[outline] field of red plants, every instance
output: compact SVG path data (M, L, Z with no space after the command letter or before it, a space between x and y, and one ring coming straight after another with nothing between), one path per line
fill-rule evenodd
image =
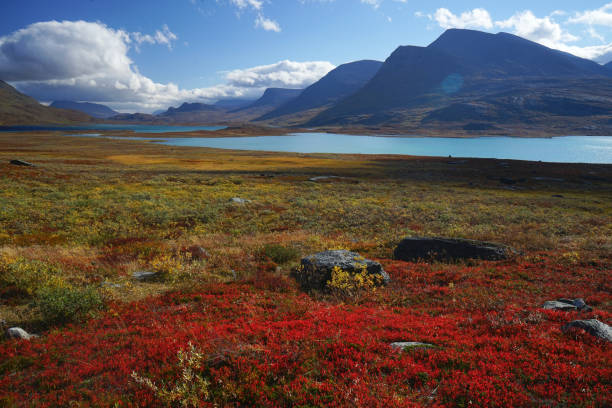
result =
M545 254L530 261L483 262L473 266L417 264L382 260L394 282L354 304L312 298L297 291L289 280L263 272L248 281L205 287L195 291L182 291L136 303L112 305L104 316L81 326L65 327L31 342L10 341L0 345L0 390L4 406L164 406L152 390L134 380L132 372L170 390L181 383L183 368L178 363L177 352L191 344L204 356L198 370L208 386L198 390L199 406L352 406L365 407L452 406L498 407L529 406L605 407L612 405L612 349L609 344L580 331L563 333L560 326L579 317L611 321L612 282L599 266L562 265L553 254ZM543 301L571 295L584 297L595 310L590 313L551 311L540 308ZM436 348L391 349L390 342L415 341L430 343ZM180 406L180 393L173 405Z
M1 134L0 139L0 329L17 326L40 336L29 340L0 338L0 407L582 407L603 408L612 407L612 344L579 329L561 330L568 321L594 319L612 325L612 166L555 164L471 159L458 162L439 158L278 154L167 147L146 142L64 138L49 134ZM376 289L305 294L289 274L302 257L329 249L349 249L383 264L391 283ZM396 244L407 236L438 236L499 242L517 249L514 256L503 261L405 262L391 259ZM565 311L543 309L544 302L563 298L582 298L593 310ZM396 342L427 342L427 347L394 348ZM35 163L35 167L11 166L8 162L16 157ZM135 277L142 272L158 276L151 282ZM313 176L337 176L317 181Z

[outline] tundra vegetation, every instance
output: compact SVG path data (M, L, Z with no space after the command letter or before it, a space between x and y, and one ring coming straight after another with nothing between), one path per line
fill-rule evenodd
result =
M410 406L552 406L604 407L612 405L612 345L581 330L560 329L577 318L612 322L612 166L412 157L234 152L209 149L169 147L141 141L62 137L52 133L0 134L0 318L9 327L18 326L41 336L30 340L0 340L0 407L94 406L98 407L189 406L403 407ZM502 242L519 251L509 260L440 263L393 261L393 248L406 236L438 236ZM330 249L348 249L381 263L392 280L380 288L364 274L350 275L335 269L329 292L303 293L289 275L303 256ZM545 301L582 297L593 310L568 311L543 309ZM398 349L389 345L398 342L423 342L434 346ZM134 272L153 272L154 280L134 280ZM35 164L31 168L8 164L15 157ZM314 176L340 176L310 181Z

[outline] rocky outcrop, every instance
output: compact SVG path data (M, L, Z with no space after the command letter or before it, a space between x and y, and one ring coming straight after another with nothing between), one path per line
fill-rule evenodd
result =
M508 247L493 243L463 239L456 239L425 237L408 237L401 241L396 248L394 252L394 258L398 260L417 262L421 260L432 261L452 261L470 259L497 260L501 260L509 258L515 251Z
M352 273L359 273L365 269L369 275L378 275L382 284L388 283L390 279L380 263L366 259L356 253L345 250L330 250L311 255L302 259L299 267L292 271L292 275L297 281L303 290L325 290L327 283L331 280L333 267L338 267L347 272Z
M32 167L35 165L33 164L22 160L16 159L12 159L14 160L10 160L10 164L20 166L25 166Z
M579 329L583 330L592 335L608 342L612 342L612 327L606 324L595 319L588 320L579 320L573 321L567 324L562 327L562 331L566 332L573 329Z

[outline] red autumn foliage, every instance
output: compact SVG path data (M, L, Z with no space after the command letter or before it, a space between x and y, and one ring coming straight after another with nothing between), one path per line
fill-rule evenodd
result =
M209 286L190 293L175 293L129 305L111 305L106 315L83 326L71 326L55 330L32 342L11 341L0 344L0 401L9 406L47 407L66 406L161 406L153 394L130 379L131 372L170 384L179 379L176 352L191 342L208 357L201 374L210 381L210 396L201 406L455 407L612 406L612 346L583 332L562 333L561 325L577 318L596 318L608 324L612 322L610 270L595 266L562 266L550 256L539 262L480 263L474 266L430 265L383 261L394 282L360 304L335 304L300 294L290 284L274 285L269 281L279 279L261 271L265 283L251 282ZM549 311L539 308L544 301L567 296L582 297L596 309L590 313ZM417 341L435 344L435 349L393 350L388 344L398 341Z

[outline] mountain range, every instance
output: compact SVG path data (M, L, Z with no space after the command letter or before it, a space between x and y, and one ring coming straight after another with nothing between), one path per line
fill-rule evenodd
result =
M384 62L365 60L340 65L304 90L269 88L256 101L245 99L225 99L214 104L186 103L157 114L122 114L109 117L114 122L237 124L252 122L260 125L314 127L336 131L340 129L374 132L438 134L478 132L512 134L528 128L535 132L566 134L612 134L612 62L604 65L553 49L508 33L492 34L473 30L449 29L427 47L399 46ZM0 117L13 121L46 120L50 123L91 120L79 114L50 109L25 96L17 97L18 92L3 82L0 97ZM58 103L53 106L69 107L99 117L110 109L93 104ZM28 114L32 109L46 112L42 114ZM12 118L7 109L20 114ZM5 103L10 98L18 103Z
M119 112L113 110L105 105L93 103L85 102L63 101L54 101L49 106L62 109L67 109L82 112L87 114L95 118L105 119L119 114Z

